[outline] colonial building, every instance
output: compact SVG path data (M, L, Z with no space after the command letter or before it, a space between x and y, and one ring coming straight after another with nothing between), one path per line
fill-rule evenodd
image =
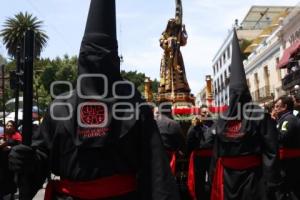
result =
M300 7L299 9L300 4L298 4L288 16L282 21L281 25L277 34L281 43L279 61L276 67L280 69L284 75L282 78L282 88L289 94L294 92L299 87L300 83Z
M267 28L272 25L272 23L279 15L288 10L292 7L280 6L252 6L249 11L246 15L240 26L236 23L237 32L245 58L255 49L257 49L259 44L267 37L270 35L270 31ZM229 90L228 85L229 81L231 58L231 42L233 34L232 30L231 30L220 48L217 53L213 60L213 70L214 76L213 81L214 89L214 97L215 105L220 106L224 105L229 104ZM257 88L263 90L260 88L265 86L256 85L255 87L252 86L250 78L248 82L251 89L251 85L254 97L257 92ZM258 61L249 62L252 61L248 61L247 69L249 73L254 73L252 65ZM263 80L263 77L258 76L259 72L257 72L256 79L259 80ZM269 68L265 68L266 72L267 76ZM251 60L252 59L257 56L252 56ZM243 49L243 48L248 46L248 48ZM270 85L271 81L267 84ZM266 93L265 91L260 93ZM271 94L268 95L268 99ZM272 42L270 42L274 45L272 40ZM276 64L274 62L274 67Z
M253 100L263 105L268 103L272 101L280 96L285 94L285 92L282 88L281 80L285 74L281 70L277 68L279 62L281 45L280 40L278 36L280 29L280 25L285 17L290 13L293 8L287 6L284 10L276 16L274 16L269 25L263 29L262 33L259 35L245 51L249 51L249 47L252 52L244 62L245 70L250 91L252 95Z

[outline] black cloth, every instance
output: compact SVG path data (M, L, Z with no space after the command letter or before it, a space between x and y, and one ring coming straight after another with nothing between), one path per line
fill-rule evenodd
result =
M36 152L36 159L32 166L34 174L27 170L22 178L22 189L27 197L31 198L41 186L48 174L52 173L64 179L68 179L72 181L88 181L119 174L124 174L132 173L136 175L138 187L136 193L136 198L129 194L123 197L112 198L116 200L178 200L179 197L175 181L171 173L167 156L161 141L160 135L151 110L148 106L139 106L145 103L135 88L131 88L129 84L120 83L122 79L120 73L120 61L118 55L116 32L115 0L91 0L88 18L78 60L78 80L75 91L70 92L70 97L58 98L51 104L38 132L33 135L31 148ZM63 200L69 197L62 197Z
M8 169L8 157L9 151L6 151L2 149L0 149L0 200L1 198L1 197L16 192L16 186L14 182L14 173Z
M195 186L196 198L198 199L202 199L207 200L210 198L210 194L208 181L207 177L209 173L209 169L211 161L211 157L202 157L196 156L194 160L195 178ZM205 149L212 149L214 137L211 133L210 129L208 126L201 124L202 125L191 126L188 131L187 136L187 147L188 155L190 155L192 151L196 150Z
M0 199L4 196L9 194L13 194L16 192L17 188L17 187L14 181L14 175L13 171L9 170L9 167L8 156L11 150L3 147L4 148L0 148ZM19 141L9 138L6 142L8 146L12 147L17 145L20 144L20 141Z
M143 200L178 199L178 193L175 181L171 174L168 159L161 141L157 127L150 108L146 107L141 107L139 118L131 128L126 133L117 130L122 127L112 127L116 130L107 134L114 133L115 139L102 146L93 146L89 148L81 143L78 143L78 135L76 129L76 115L67 121L58 121L51 118L50 113L46 115L40 127L40 131L33 135L32 148L39 154L48 155L46 156L37 156L38 158L32 166L34 172L27 181L27 185L33 186L27 190L30 196L34 195L40 187L46 177L50 172L63 178L75 181L87 181L122 173L135 173L137 176L138 186L136 199ZM54 109L53 115L57 116L68 116L68 106L59 106L59 109ZM71 98L63 101L76 106L76 95L73 94ZM128 199L135 200L131 196L127 198L123 197L119 199Z
M231 140L225 139L219 132L218 128L216 126L216 131L217 135L215 139L214 157L213 159L211 168L214 169L215 164L218 157L231 157L251 155L262 155L262 166L245 170L234 170L224 167L224 188L225 200L261 200L266 199L270 200L274 199L272 192L280 187L281 181L279 174L279 165L277 157L278 141L278 133L276 129L276 123L270 116L266 114L263 120L251 122L250 128L244 136L238 140ZM211 181L213 177L213 173L211 173Z
M230 95L229 106L226 112L224 112L216 123L214 132L216 133L212 163L210 180L213 180L215 166L218 159L224 157L235 157L251 155L255 155L262 156L262 166L244 170L232 170L224 167L224 200L262 200L267 198L271 200L270 193L271 188L277 187L280 183L279 169L277 156L278 144L278 133L276 129L276 122L272 120L268 114L264 114L262 109L255 105L251 105L252 99L247 83L246 76L242 60L242 55L236 31L233 29L232 50L232 60L230 68L231 74L230 73L229 93Z
M180 150L183 151L184 142L184 138L183 136L181 127L179 123L163 114L158 114L155 118L157 124L162 140L164 147L169 151L176 151Z
M212 148L214 141L213 142L214 137L212 133L211 132L211 128L208 127L208 126L201 124L202 125L192 126L190 127L187 133L187 148L188 156L193 150L202 149L208 149Z
M300 200L300 175L299 171L300 167L300 158L294 158L292 159L286 159L280 161L281 167L281 173L283 180L283 184L281 189L281 193L279 198L280 200L285 198L284 196L288 195L289 199L296 200ZM295 116L294 116L292 112L286 112L279 118L277 127L279 132L280 132L279 137L279 144L281 148L285 148L300 149L300 136L299 132L300 128L299 123L299 119Z

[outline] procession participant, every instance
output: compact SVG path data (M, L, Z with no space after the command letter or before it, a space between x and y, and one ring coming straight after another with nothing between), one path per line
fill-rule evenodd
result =
M300 200L300 176L299 172L300 164L300 148L299 119L293 114L294 106L293 97L283 96L276 100L274 108L278 116L278 126L277 126L279 133L279 151L281 171L283 182L281 190L281 194L277 197L279 200L287 198L293 200Z
M200 118L196 117L193 120L192 125L188 131L187 136L187 146L189 158L189 165L187 185L188 185L189 192L193 200L202 199L209 199L208 182L207 178L209 170L212 153L213 136L209 130L209 127L205 125L204 119L201 123Z
M48 112L39 128L38 132L33 134L31 147L20 145L12 149L9 159L10 168L26 176L20 176L23 188L25 198L32 199L50 173L60 178L59 180L49 180L46 191L45 199L74 199L136 200L178 200L179 196L174 178L171 173L167 157L151 109L147 106L142 106L143 102L140 94L121 78L120 71L120 61L118 56L116 36L116 17L114 0L91 0L91 4L84 36L82 41L78 63L78 71L79 75L76 90L60 96L51 104Z
M204 125L208 127L209 128L213 126L214 122L212 119L212 118L211 114L207 105L201 105L200 109L201 121L203 121Z
M162 140L163 144L167 152L169 157L171 170L174 176L176 174L177 153L178 154L183 156L183 152L184 140L180 124L174 120L172 118L172 114L171 105L166 105L164 106L160 105L160 107L155 109L155 118Z
M263 109L259 109L255 104L249 104L252 100L247 84L246 77L243 65L242 58L236 31L234 29L232 45L232 56L230 80L229 87L230 97L229 108L220 118L216 124L214 132L216 133L212 164L212 181L211 200L261 200L267 198L272 199L271 196L280 184L280 180L277 157L278 141L278 136L275 123L268 114L264 113Z

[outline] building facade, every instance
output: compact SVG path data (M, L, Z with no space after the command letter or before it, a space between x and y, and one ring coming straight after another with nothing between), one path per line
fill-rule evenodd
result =
M268 103L272 101L285 93L282 89L281 82L283 75L281 70L276 67L278 63L280 55L280 43L279 39L276 34L279 30L276 30L258 46L256 50L244 61L244 65L248 84L253 100L263 105Z
M242 50L246 58L250 54L245 64L245 69L249 86L254 100L262 102L271 100L277 95L281 94L282 90L279 84L272 84L273 82L280 83L282 75L280 70L276 70L276 66L279 61L280 53L280 43L278 38L274 32L275 28L278 32L276 25L270 29L269 27L274 25L274 21L284 12L291 10L291 7L281 6L252 6L246 15L240 26L236 23L237 34L242 47L248 42L250 42L247 48ZM231 59L231 44L233 33L231 30L213 60L213 70L214 76L213 80L214 90L214 97L215 105L220 106L229 104L229 90L228 86L229 82ZM271 76L271 74L277 74L277 76Z
M295 91L300 84L300 7L299 3L289 14L286 18L284 18L277 34L279 38L281 44L280 49L280 58L277 66L281 71L284 75L281 82L283 90L284 90L289 94L300 91Z

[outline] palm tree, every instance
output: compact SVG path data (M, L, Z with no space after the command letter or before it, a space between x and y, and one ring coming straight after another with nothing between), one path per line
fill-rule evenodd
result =
M41 29L43 22L39 21L37 17L33 17L32 14L20 12L13 17L8 18L4 23L3 30L0 31L0 37L2 37L4 43L7 49L10 56L14 57L16 56L16 52L17 46L23 47L23 40L26 30L31 29L29 30L34 30L35 34L35 56L38 57L45 46L47 42L48 37L45 32Z

